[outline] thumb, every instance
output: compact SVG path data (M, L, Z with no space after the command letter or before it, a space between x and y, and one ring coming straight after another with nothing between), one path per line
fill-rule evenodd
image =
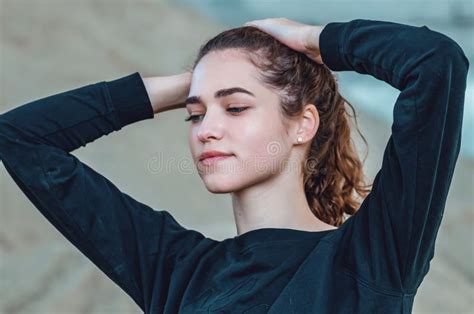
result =
M244 22L244 26L252 26L257 27L257 24L252 21L250 21L245 23Z

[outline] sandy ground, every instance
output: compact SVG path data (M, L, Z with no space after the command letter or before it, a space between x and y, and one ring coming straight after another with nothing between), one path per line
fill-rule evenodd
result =
M175 74L191 64L200 45L207 39L224 29L187 8L162 1L81 1L12 1L0 0L0 113L29 101L95 82L113 79L139 71L144 77ZM20 191L4 168L0 166L0 313L141 313L133 301L53 228ZM179 169L177 163L169 163L169 171L157 170L155 159L190 158L187 142L187 125L183 120L186 115L184 109L164 113L154 119L140 122L102 138L74 152L79 158L115 183L121 190L156 209L168 209L183 226L203 232L206 236L221 240L236 234L229 196L209 194L194 169ZM415 303L414 313L472 313L474 304L473 231L473 160L460 158L456 170L430 271L419 290ZM360 126L370 145L369 156L366 165L367 176L372 179L381 163L382 153L389 136L390 126L359 110Z

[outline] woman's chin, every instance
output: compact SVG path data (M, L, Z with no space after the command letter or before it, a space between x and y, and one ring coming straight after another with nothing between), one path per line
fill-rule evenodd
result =
M235 182L235 178L229 177L225 175L220 175L216 173L212 174L209 174L202 178L204 183L206 187L209 192L218 194L225 193L230 193L234 191L238 188Z

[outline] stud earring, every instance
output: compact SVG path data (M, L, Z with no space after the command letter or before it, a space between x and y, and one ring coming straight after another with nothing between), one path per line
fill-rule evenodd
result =
M300 137L298 137L297 140L298 143L300 143L304 140Z

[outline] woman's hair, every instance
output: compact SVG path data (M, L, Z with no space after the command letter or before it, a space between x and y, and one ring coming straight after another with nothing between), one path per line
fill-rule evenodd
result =
M249 26L230 29L222 32L201 46L193 66L193 70L201 59L211 51L221 51L227 49L234 49L242 52L259 71L261 82L270 88L277 91L280 96L281 113L283 118L290 119L302 113L305 104L314 103L319 113L320 123L317 132L312 141L303 166L303 176L306 199L314 215L324 222L338 227L345 221L346 215L353 215L360 206L360 202L370 191L372 185L364 185L363 162L360 161L350 136L349 114L346 109L346 103L351 109L357 126L355 111L351 104L339 93L337 79L327 67L312 60L303 53L298 52L283 44L270 35L254 27ZM356 127L367 147L367 141Z

